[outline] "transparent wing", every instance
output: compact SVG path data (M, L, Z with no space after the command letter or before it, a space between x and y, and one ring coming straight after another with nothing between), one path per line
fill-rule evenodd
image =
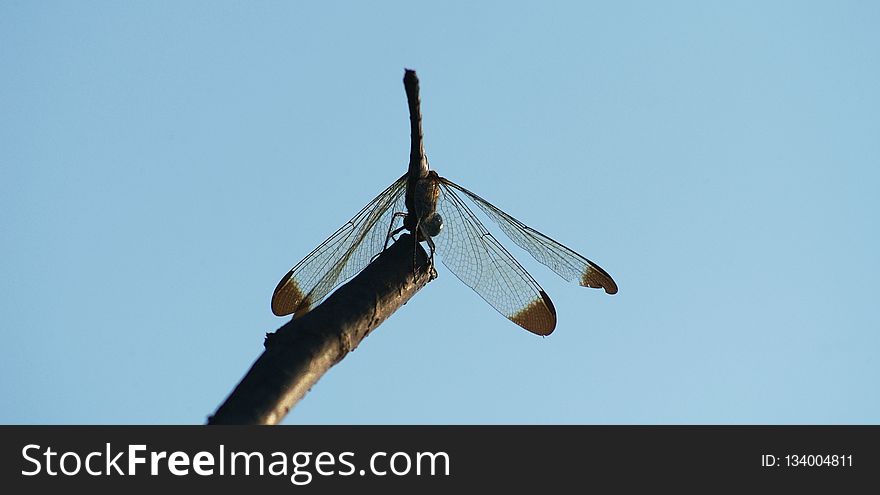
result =
M404 200L406 185L406 175L392 184L375 198L350 220L289 271L280 281L273 294L271 304L273 313L278 316L293 314L295 318L301 316L323 300L335 287L358 273L369 264L373 257L384 249L390 225L395 221L394 212L405 212Z
M491 234L452 188L454 184L441 179L437 209L443 220L443 229L433 240L444 264L463 282L475 291L492 306L511 321L538 335L548 335L555 329L556 315L552 302L536 281Z
M617 293L618 287L610 275L596 264L556 241L527 226L504 212L474 193L446 179L441 177L441 183L464 194L497 223L499 227L518 245L527 251L538 261L550 268L564 279L586 287L602 288L609 294Z

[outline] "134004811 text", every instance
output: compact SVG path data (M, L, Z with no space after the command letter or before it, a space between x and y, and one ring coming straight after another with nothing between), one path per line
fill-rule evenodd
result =
M853 454L835 453L837 454L787 454L783 455L765 454L761 454L761 466L770 468L777 467L795 468L804 467L817 467L828 468L853 467Z

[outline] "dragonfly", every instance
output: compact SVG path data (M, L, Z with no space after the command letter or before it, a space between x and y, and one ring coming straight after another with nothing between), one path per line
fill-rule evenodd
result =
M429 247L431 264L436 251L445 266L496 310L511 321L532 333L543 336L551 334L557 325L556 310L549 296L532 276L489 231L465 200L474 205L496 224L511 240L564 279L585 287L604 289L607 294L617 294L618 286L607 272L592 261L514 218L478 195L431 170L425 155L419 94L419 81L414 71L407 69L403 78L410 112L411 148L408 170L289 271L279 282L272 296L271 307L275 315L300 317L322 301L336 287L358 273L386 248L396 235L406 230Z

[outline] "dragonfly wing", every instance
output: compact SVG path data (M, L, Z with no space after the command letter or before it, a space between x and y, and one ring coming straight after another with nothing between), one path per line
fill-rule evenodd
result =
M527 226L472 192L442 177L439 180L448 188L455 189L468 197L484 212L497 223L499 227L518 245L527 251L538 261L550 268L564 279L586 287L602 288L609 294L617 293L618 287L610 275L596 264L558 242Z
M531 332L540 335L549 335L556 327L556 313L551 300L536 281L492 235L451 187L451 183L441 180L437 208L443 219L443 229L433 240L444 264L463 282L470 287L492 306L510 320Z
M356 215L289 271L280 281L273 294L271 304L273 313L278 316L293 314L297 317L301 316L323 300L335 287L355 275L368 265L374 256L384 249L389 228L395 220L394 213L405 211L404 196L406 185L406 175L392 184L369 203Z

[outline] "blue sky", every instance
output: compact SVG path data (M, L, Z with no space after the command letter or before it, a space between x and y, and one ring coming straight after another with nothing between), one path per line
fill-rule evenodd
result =
M281 275L406 170L409 134L402 69L415 68L421 79L427 154L434 169L600 264L621 286L617 296L569 285L498 234L553 298L560 319L555 333L543 340L509 323L446 270L324 377L288 417L286 423L624 423L879 423L880 317L877 310L880 125L880 6L875 2L581 2L544 4L447 2L425 7L406 2L44 2L4 1L0 6L0 309L1 423L200 423L215 410L262 350L263 335L283 324L269 309L270 295Z

